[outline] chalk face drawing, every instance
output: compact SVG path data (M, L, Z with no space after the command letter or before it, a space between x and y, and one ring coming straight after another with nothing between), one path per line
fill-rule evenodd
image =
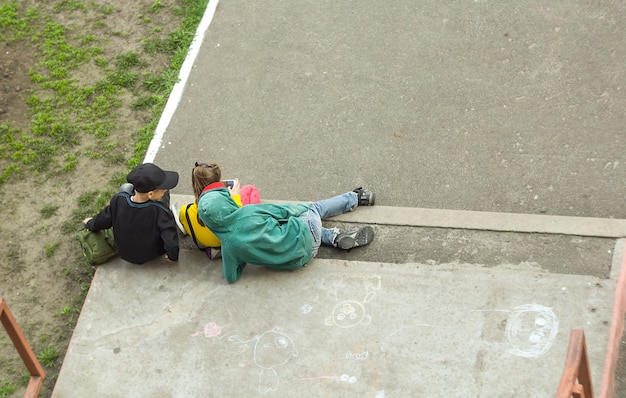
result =
M551 308L546 307L536 304L527 304L515 308L510 315L507 321L505 332L508 340L511 345L508 351L513 354L518 356L531 358L541 356L548 352L552 346L558 332L559 321Z
M266 331L259 336L251 339L245 338L235 332L222 333L222 328L214 322L209 322L205 326L203 331L196 332L191 336L203 336L209 338L220 336L216 341L228 341L228 352L232 354L240 355L247 351L254 344L253 360L256 366L260 369L258 387L258 391L260 395L266 394L272 391L276 391L279 385L279 380L276 368L286 364L292 358L298 356L298 352L292 339L278 327Z
M334 325L343 328L349 328L360 324L363 325L369 325L371 322L371 317L365 313L365 308L360 302L354 301L345 301L336 305L331 316L327 317L325 323L329 326Z
M259 385L258 390L261 395L265 394L271 391L276 391L279 385L279 379L275 368L283 365L289 361L292 357L298 357L298 352L292 339L279 328L275 328L265 332L257 339L254 350L254 362L261 370L259 376Z
M325 280L323 284L327 291L327 295L338 302L333 309L332 314L325 319L325 324L329 326L336 326L342 328L350 328L359 325L369 325L373 319L368 315L364 304L369 302L376 296L376 290L380 289L381 280L380 276L364 278L350 278L342 276ZM363 295L363 299L358 300L343 296L351 294L355 288Z

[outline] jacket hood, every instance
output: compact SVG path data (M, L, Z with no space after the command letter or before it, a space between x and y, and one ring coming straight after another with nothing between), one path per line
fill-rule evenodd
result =
M234 213L241 208L237 204L231 197L228 189L222 186L217 188L210 189L203 192L198 201L198 213L201 219L209 229L216 233L222 233L229 232L228 226L233 224L237 217Z

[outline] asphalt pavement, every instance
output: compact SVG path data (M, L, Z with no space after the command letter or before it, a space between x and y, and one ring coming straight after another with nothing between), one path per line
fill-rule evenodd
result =
M326 224L343 228L372 224L377 234L372 245L347 252L326 248L307 267L295 272L277 272L249 265L238 283L228 285L220 274L220 260L210 260L184 236L179 264L153 263L135 267L118 259L98 268L53 392L54 397L102 396L115 397L302 397L554 397L563 368L571 329L585 330L596 396L610 397L616 352L612 344L623 332L622 273L626 210L622 204L626 188L624 72L624 3L612 1L590 4L580 1L510 3L480 0L447 3L403 0L384 4L361 1L211 2L145 160L181 173L180 185L172 191L172 201L180 205L192 201L189 174L195 160L219 163L225 177L256 185L264 201L314 201L364 185L378 192L377 205L328 220Z

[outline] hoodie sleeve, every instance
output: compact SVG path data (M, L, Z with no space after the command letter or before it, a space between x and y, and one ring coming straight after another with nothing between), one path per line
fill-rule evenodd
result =
M290 217L297 217L309 209L309 205L305 203L298 203L294 204L288 203L286 204L272 204L256 205L259 206L264 206L262 207L257 207L257 209L261 209L267 214L277 219L286 219Z
M230 250L224 250L224 247L222 247L222 272L224 277L229 283L233 283L240 279L242 272L246 265L246 262L241 262L233 256Z
M100 213L90 220L85 224L86 228L93 232L102 230L107 229L112 227L112 217L111 206L109 205L103 209Z
M173 261L178 261L179 255L179 243L178 238L177 227L173 218L170 213L163 212L164 214L159 221L159 228L161 232L161 239L163 240L164 248L169 259Z

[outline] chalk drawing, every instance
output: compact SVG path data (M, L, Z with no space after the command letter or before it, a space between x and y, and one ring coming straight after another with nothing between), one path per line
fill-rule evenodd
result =
M378 391L375 397L376 398L384 398L385 396L385 391L383 390L379 391Z
M369 325L372 320L371 316L367 314L364 304L369 302L376 296L376 290L380 288L381 280L380 276L372 276L365 278L360 278L340 276L336 276L324 280L323 285L327 290L327 295L338 302L333 309L332 314L325 319L325 324L329 326L337 326L341 328L350 328L359 325ZM350 297L342 297L348 295L352 296L354 288L359 289L364 295L362 300L357 300Z
M334 380L351 384L353 384L357 382L357 378L355 376L351 376L346 374L343 374L339 376L322 376L303 378L300 380Z
M313 308L311 305L305 303L305 304L302 305L300 309L301 309L301 313L304 315L306 315L310 314Z
M197 332L192 335L192 337L205 335L203 336L207 338L215 337L221 334L222 330L222 327L221 327L214 322L210 322L208 323L207 323L202 331Z
M369 356L369 352L367 351L365 351L359 354L357 353L353 353L349 351L346 354L345 358L351 360L367 360Z
M559 321L551 308L546 307L536 304L527 304L515 308L509 317L507 322L505 331L507 338L511 345L508 351L513 354L518 356L530 358L542 356L549 351L555 339L558 332Z
M509 313L508 318L506 321L505 334L507 340L506 349L511 354L522 357L531 358L537 358L547 353L551 348L558 332L559 321L551 308L536 304L527 304L516 307L512 310L477 310L480 312L504 312Z
M275 368L283 365L289 361L292 357L298 356L298 352L292 339L279 328L275 328L265 332L257 339L254 350L254 362L261 370L259 376L258 392L262 395L272 391L276 391L279 385L279 379Z
M326 318L325 323L326 325L330 326L334 325L343 328L349 328L360 324L363 325L369 325L371 322L371 317L365 313L365 308L360 302L354 301L345 301L336 305L333 310L332 315Z
M271 391L276 391L279 385L279 379L275 368L279 367L287 363L293 357L298 357L298 352L292 339L279 328L277 327L266 331L259 336L251 339L244 338L235 332L229 332L220 336L219 340L229 342L229 352L233 354L243 354L254 343L253 361L260 370L259 376L258 391L260 395L266 394ZM195 333L194 336L206 335L206 337L214 337L220 334L222 329L213 322L205 326L205 331Z

